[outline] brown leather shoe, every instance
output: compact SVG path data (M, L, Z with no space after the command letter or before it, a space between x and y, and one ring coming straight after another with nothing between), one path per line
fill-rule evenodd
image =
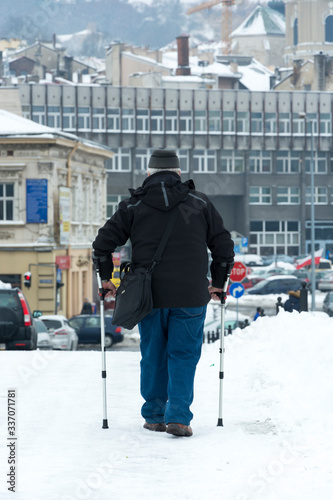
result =
M167 426L166 432L175 436L182 436L189 437L193 435L193 432L191 427L183 424L175 423L169 423Z
M166 424L164 423L151 423L145 422L143 426L146 429L157 432L165 432L166 430Z

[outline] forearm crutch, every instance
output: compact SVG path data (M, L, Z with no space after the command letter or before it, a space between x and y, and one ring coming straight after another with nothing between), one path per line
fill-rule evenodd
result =
M100 274L100 260L96 257L94 257L93 260L97 278L98 288L98 292L100 299L100 313L101 335L101 343L102 365L102 374L103 396L103 422L102 429L108 429L107 408L106 382L106 367L105 344L105 323L104 304L104 300L105 296L108 291L102 287L102 282Z

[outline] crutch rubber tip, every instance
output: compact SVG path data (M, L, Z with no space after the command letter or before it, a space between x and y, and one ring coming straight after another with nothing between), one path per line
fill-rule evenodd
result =
M102 428L105 429L109 428L108 425L108 421L107 419L103 419L103 423Z
M217 426L223 426L223 420L224 419L220 418L218 420Z

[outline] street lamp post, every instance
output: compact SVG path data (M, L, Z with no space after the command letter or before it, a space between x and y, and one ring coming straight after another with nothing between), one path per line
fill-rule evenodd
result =
M316 308L315 303L315 292L316 288L315 275L315 215L314 200L315 196L314 179L314 143L313 124L313 120L309 121L311 128L311 163L310 167L311 181L311 291L312 295L311 310L315 311ZM307 122L308 124L307 115L305 112L300 112L299 117L304 119L305 123L305 133L307 133Z

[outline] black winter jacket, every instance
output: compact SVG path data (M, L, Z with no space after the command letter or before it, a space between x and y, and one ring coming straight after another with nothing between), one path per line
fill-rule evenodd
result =
M207 245L211 252L213 261L211 265L212 285L222 289L225 280L227 263L232 263L234 255L233 249L234 245L229 232L225 228L221 217L206 195L196 191L192 179L183 183L178 175L172 172L161 171L147 178L137 190L130 189L131 197L121 202L117 211L99 231L93 245L95 256L109 256L119 246L123 246L130 237L132 245L132 261L135 266L149 267L168 222L172 209L180 211L159 264L155 266L152 277L152 287L154 308L200 307L208 303L210 299L207 276L208 266ZM112 266L101 266L101 279L109 279Z

